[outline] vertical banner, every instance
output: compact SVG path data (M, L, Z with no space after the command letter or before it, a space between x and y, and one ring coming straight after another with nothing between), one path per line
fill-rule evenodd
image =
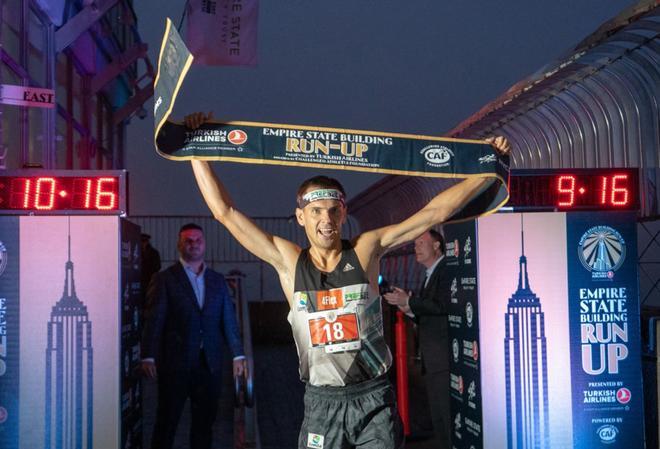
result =
M187 13L188 17L186 37L186 44L194 56L196 64L209 65L236 65L255 66L257 62L257 42L258 0L188 0Z
M20 371L20 419L19 432L21 449L74 447L84 449L118 448L120 435L118 363L120 357L118 331L119 327L119 217L102 217L20 216Z
M140 337L141 325L140 321L141 289L140 274L141 250L140 227L122 218L121 221L121 347L121 449L138 449L142 447L142 399L140 377Z
M445 247L446 267L452 279L449 292L450 302L448 320L449 326L450 356L450 386L452 423L451 424L453 447L457 449L479 449L483 448L481 392L479 325L477 280L476 221L470 221L462 223L444 226L446 243Z
M20 377L19 362L19 265L20 261L19 240L19 226L18 217L0 217L0 449L18 449L19 415L19 381Z
M569 354L567 263L566 246L566 213L544 213L516 214L494 214L478 220L479 310L483 393L482 397L484 449L548 449L573 447L571 403L571 362Z
M643 417L643 403L641 383L641 354L637 264L636 212L610 212L606 213L573 213L567 217L567 239L570 324L574 447L579 449L610 448L642 449L644 445Z

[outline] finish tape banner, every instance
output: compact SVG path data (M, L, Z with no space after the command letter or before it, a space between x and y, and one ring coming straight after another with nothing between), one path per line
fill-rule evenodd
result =
M482 141L443 138L428 136L375 132L358 130L249 122L209 122L194 130L187 128L183 123L168 121L180 88L194 59L168 18L159 56L158 71L155 83L154 105L156 150L163 157L176 160L203 159L259 164L298 166L400 175L461 179L473 177L482 178L494 178L494 182L452 219L457 220L492 213L508 201L508 157L500 156L491 145Z

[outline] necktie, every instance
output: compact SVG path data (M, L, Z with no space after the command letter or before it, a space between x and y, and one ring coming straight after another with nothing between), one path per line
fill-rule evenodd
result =
M428 275L425 273L424 277L420 286L419 290L418 290L421 295L421 292L425 289L428 279Z

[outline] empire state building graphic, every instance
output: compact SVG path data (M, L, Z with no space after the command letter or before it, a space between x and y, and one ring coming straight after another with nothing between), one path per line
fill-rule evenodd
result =
M527 259L524 253L524 229L521 215L521 254L519 264L518 289L509 299L505 319L505 338L504 343L506 380L507 430L508 449L549 449L549 416L547 354L544 315L541 308L540 298L531 290L527 270Z
M68 244L68 259L65 265L65 277L63 294L53 307L47 327L47 335L45 385L45 434L44 449L93 449L93 365L92 326L86 307L76 295L73 265L71 258L71 237L69 231Z

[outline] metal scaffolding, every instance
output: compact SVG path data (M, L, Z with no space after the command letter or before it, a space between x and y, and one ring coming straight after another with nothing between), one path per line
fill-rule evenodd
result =
M660 216L658 182L660 178L660 116L658 104L660 88L660 9L658 0L640 2L604 24L593 34L579 44L568 54L515 85L505 93L449 132L450 137L484 138L490 135L504 135L512 142L512 168L589 168L638 167L641 173L642 217Z

